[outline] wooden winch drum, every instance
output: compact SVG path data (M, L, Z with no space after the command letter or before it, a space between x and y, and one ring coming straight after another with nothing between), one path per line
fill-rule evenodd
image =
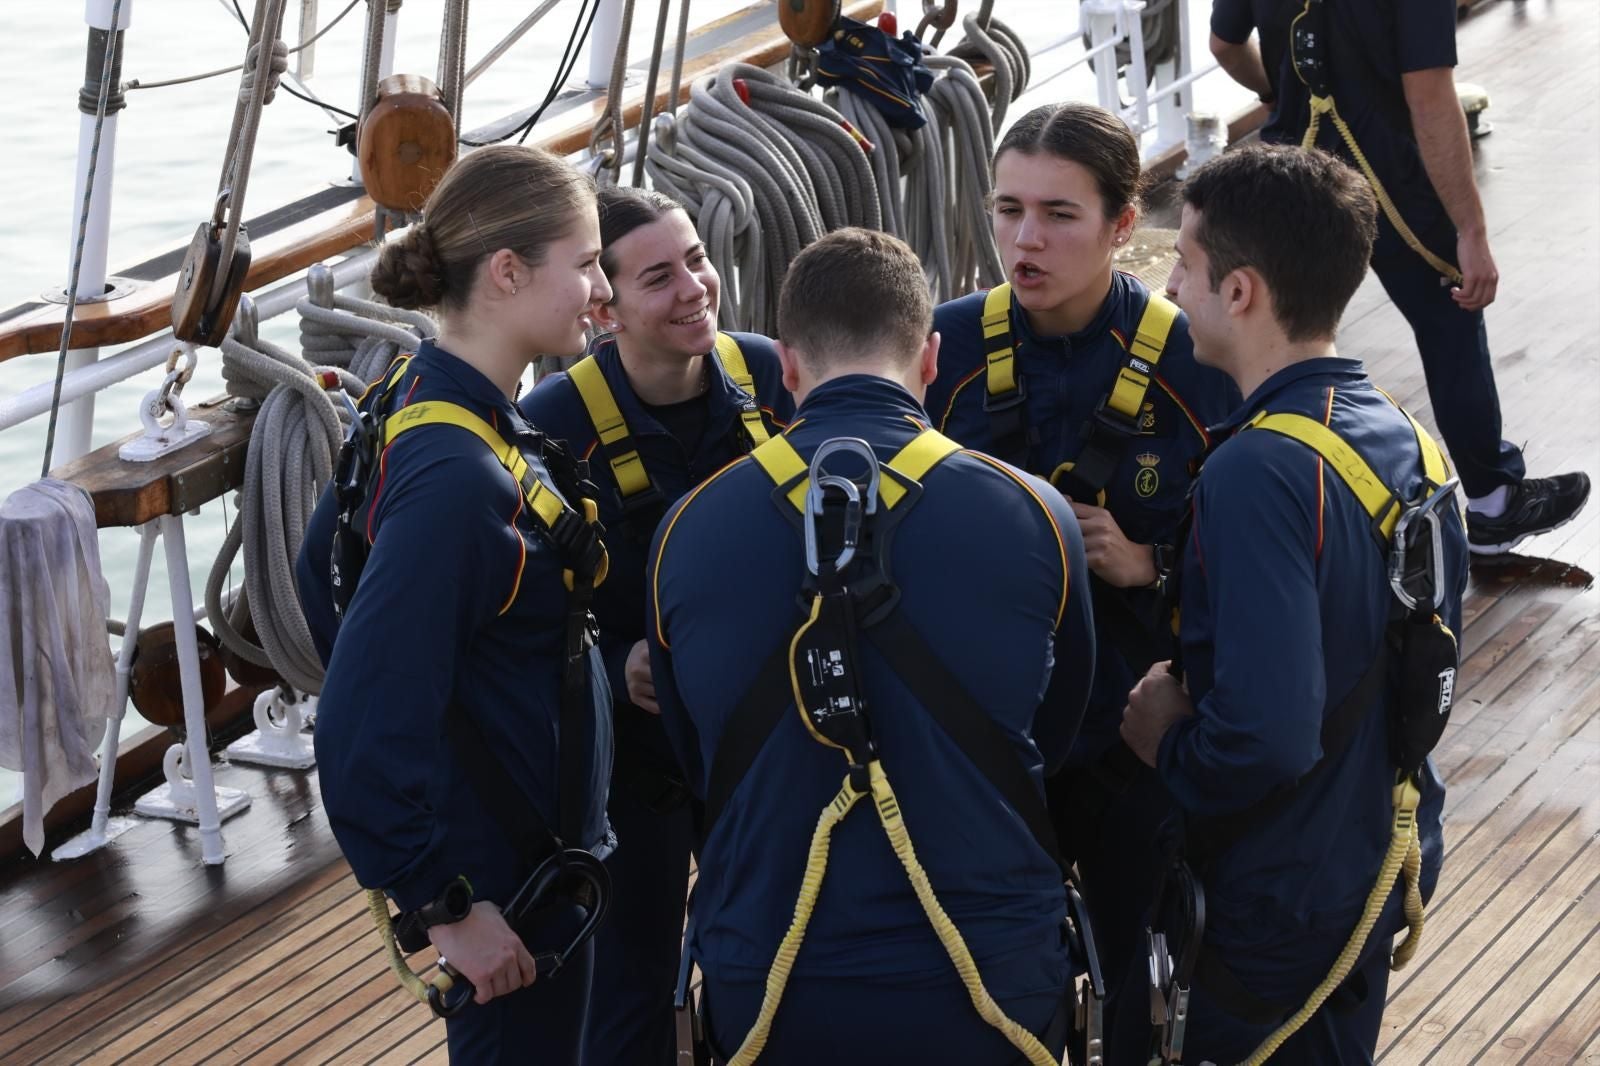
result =
M181 680L174 623L164 622L141 630L137 638L131 666L129 692L134 705L144 719L183 735L185 726ZM220 643L207 628L195 625L203 700L207 712L220 705L226 686L226 676Z

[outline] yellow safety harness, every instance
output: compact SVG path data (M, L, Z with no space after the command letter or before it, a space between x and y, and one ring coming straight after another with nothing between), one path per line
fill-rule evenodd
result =
M818 898L826 871L832 832L864 796L870 795L885 833L939 939L954 964L979 1014L1036 1066L1056 1066L1056 1060L1034 1035L1006 1015L984 986L978 968L958 929L943 909L916 854L898 802L874 747L856 751L823 732L807 712L807 701L797 669L801 648L824 611L824 592L817 591L808 617L790 643L789 679L797 710L808 732L816 741L843 751L852 769L839 791L822 812L813 835L791 925L776 951L759 1014L728 1066L750 1066L764 1048ZM923 431L884 465L891 474L878 482L877 491L883 506L891 510L902 504L926 474L960 447L932 429ZM789 502L805 516L811 484L808 465L785 437L774 437L751 454Z
M1326 44L1327 20L1323 5L1327 0L1305 0L1302 10L1292 21L1290 30L1291 60L1297 76L1310 91L1310 116L1308 126L1301 143L1302 149L1309 150L1315 146L1321 117L1325 114L1329 116L1357 165L1368 181L1383 212L1404 242L1442 276L1459 285L1463 280L1460 270L1425 247L1404 220L1338 110L1331 91Z
M1398 971L1410 961L1420 944L1425 918L1419 887L1422 854L1415 820L1421 794L1413 774L1404 774L1392 788L1393 816L1390 843L1359 921L1333 967L1299 1010L1272 1033L1244 1062L1244 1066L1256 1066L1267 1061L1323 1004L1352 971L1399 876L1405 883L1403 906L1409 934L1392 953L1391 968ZM1266 429L1297 440L1315 451L1351 490L1373 521L1375 533L1386 546L1395 534L1406 506L1353 447L1331 428L1302 414L1260 412L1244 428ZM1432 491L1448 484L1448 467L1438 446L1407 412L1421 451L1424 478Z
M563 581L569 593L567 651L563 683L561 722L564 734L577 709L574 699L582 695L583 670L576 662L585 648L589 597L607 576L609 559L600 535L597 506L576 480L576 464L570 469L579 509L572 507L555 487L540 478L517 447L471 410L449 401L422 401L383 415L382 411L409 366L410 355L398 359L381 381L375 405L367 410L364 394L341 452L335 487L341 508L335 557L340 556L338 536L344 536L346 548L356 535L350 527L353 515L366 499L366 479L376 467L376 456L405 433L430 424L454 426L478 437L517 483L536 526L563 557ZM365 897L391 969L409 993L442 1015L460 1009L467 999L458 997L447 1009L445 995L457 987L460 978L442 967L427 982L407 965L384 892L368 888ZM582 782L576 759L562 759L559 766L563 839L576 840ZM446 719L454 742L473 744L472 754L481 772L501 779L507 774L458 707ZM340 611L353 595L365 556L333 564ZM538 848L559 851L563 844L541 822L538 826L524 825L510 836L520 842L539 837ZM545 461L571 461L558 446L545 441ZM502 800L507 794L502 781L486 783ZM511 804L507 814L525 805Z
M1104 504L1104 489L1121 457L1126 441L1139 433L1144 403L1179 309L1166 296L1151 292L1114 382L1081 432L1085 443L1075 459L1059 465L1049 479L1058 485L1069 477L1084 499ZM982 324L986 365L985 411L990 415L995 455L1022 466L1031 440L1025 412L1026 387L1016 370L1015 344L1011 328L1011 284L1005 283L992 288L985 297Z
M630 526L649 527L632 530L647 540L665 510L666 500L653 485L623 415L598 363L592 355L578 362L568 372L579 393L619 489L626 519L642 517L643 521L629 521ZM747 398L740 411L740 432L747 450L766 442L770 435L756 399L756 387L741 349L732 335L718 332L715 344L716 357L721 366Z
M493 427L466 408L447 401L425 401L401 408L382 422L381 445L386 447L406 432L426 425L450 425L466 430L479 438L518 483L531 514L546 533L559 545L566 537L565 529L576 522L591 528L599 522L595 501L587 496L580 496L581 513L570 506L553 487L540 480L515 444L506 441ZM598 587L605 581L609 561L602 544L600 560L593 576L593 587ZM575 572L570 567L563 570L563 579L569 591L574 590Z

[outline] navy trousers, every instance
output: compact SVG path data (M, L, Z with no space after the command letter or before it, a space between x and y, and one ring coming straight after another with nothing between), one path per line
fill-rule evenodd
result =
M1526 467L1520 449L1502 439L1501 412L1482 311L1467 312L1456 305L1439 275L1402 239L1380 211L1377 239L1370 264L1386 291L1415 333L1435 421L1466 496L1478 497L1523 480ZM1426 246L1449 261L1455 260L1456 234L1441 206L1413 200L1422 206L1402 210L1402 215Z
M614 891L609 913L595 938L594 1010L590 1011L583 1039L583 1066L671 1066L676 1057L672 1003L684 926L690 855L695 832L695 814L688 802L662 814L650 807L635 787L615 774L607 810L620 845L606 861Z
M760 1060L763 1066L867 1066L884 1063L959 1063L963 1066L1025 1066L1026 1059L996 1030L983 1021L952 968L949 978L913 986L856 980L790 977ZM1065 949L1033 949L1008 958L985 960L978 964L986 987L1006 1014L1031 1032L1044 1037L1047 1048L1059 1058L1065 1051L1066 994L1073 975ZM765 989L762 982L723 982L714 977L714 963L703 985L711 1042L723 1059L735 1053L759 1012Z

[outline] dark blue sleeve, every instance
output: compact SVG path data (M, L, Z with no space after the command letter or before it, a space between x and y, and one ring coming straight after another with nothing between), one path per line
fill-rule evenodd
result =
M440 868L436 858L443 831L434 811L445 712L455 692L457 671L478 628L495 616L509 589L489 576L514 572L507 558L515 537L506 514L496 514L493 476L505 477L486 448L472 456L434 454L450 435L423 429L390 449L375 506L375 537L361 580L338 634L321 697L315 740L322 796L338 842L362 886L386 889L402 908L413 908L433 898L450 878L466 871Z
M1194 544L1189 563L1201 567L1215 637L1213 689L1201 696L1194 714L1169 730L1160 747L1159 766L1166 785L1180 805L1194 815L1218 815L1241 809L1302 775L1318 761L1325 697L1323 646L1316 572L1316 458L1303 447L1265 432L1246 432L1233 439L1208 462L1196 490Z
M1395 45L1400 74L1457 65L1456 38L1457 15L1456 0L1406 0L1393 6L1395 21Z
M1211 32L1223 40L1235 44L1242 44L1248 41L1252 32L1256 27L1256 20L1252 8L1251 0L1214 0L1210 26Z
M671 508L657 530L651 546L646 579L646 637L649 649L652 675L663 728L690 789L697 797L704 799L706 776L697 732L680 695L676 683L669 637L664 633L666 608L659 598L663 575L674 564L670 558L663 558L665 536L689 498L685 498Z
M1035 721L1034 738L1044 759L1046 776L1056 774L1067 757L1085 712L1094 678L1096 643L1089 589L1089 576L1080 531L1075 517L1062 495L1040 479L1031 478L1040 499L1045 501L1062 540L1067 559L1066 601L1054 639L1054 662L1048 686Z

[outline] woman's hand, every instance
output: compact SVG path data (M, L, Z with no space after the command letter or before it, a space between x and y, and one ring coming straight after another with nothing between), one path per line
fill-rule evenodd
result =
M1091 570L1112 586L1126 588L1151 585L1158 577L1153 548L1148 545L1134 543L1125 536L1108 509L1068 500L1078 520L1084 545L1086 561Z
M505 921L498 907L490 901L478 901L473 903L466 918L459 922L433 926L428 929L429 939L439 951L442 960L472 984L475 990L474 1001L481 1005L493 999L533 984L538 975L534 961L521 940Z

